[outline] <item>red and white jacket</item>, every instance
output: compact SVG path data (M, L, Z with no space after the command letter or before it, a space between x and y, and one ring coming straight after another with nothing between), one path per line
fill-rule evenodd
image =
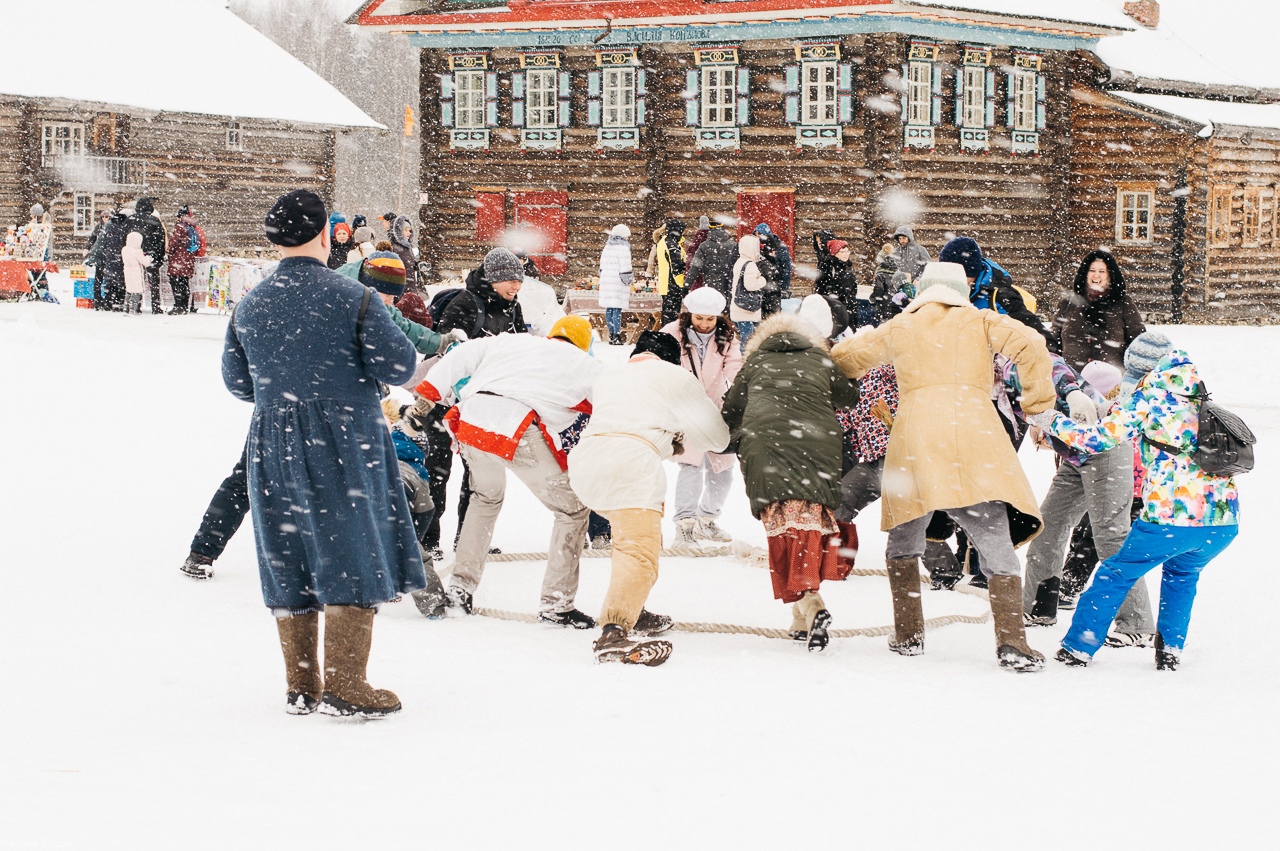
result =
M453 348L434 365L414 391L440 404L456 404L445 417L459 442L511 461L525 430L535 424L564 470L567 458L560 444L559 433L571 426L580 413L591 413L592 391L600 365L589 355L569 342L524 334L507 334L469 341Z

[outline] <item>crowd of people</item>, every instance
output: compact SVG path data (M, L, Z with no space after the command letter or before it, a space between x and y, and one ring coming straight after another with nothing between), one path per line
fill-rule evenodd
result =
M967 569L989 593L998 666L1020 672L1041 671L1046 659L1028 644L1026 628L1054 624L1059 610L1076 608L1057 660L1085 666L1102 645L1154 647L1157 669L1178 668L1199 572L1232 541L1239 518L1233 467L1211 466L1200 453L1198 423L1211 404L1194 362L1164 335L1144 328L1111 253L1088 254L1050 324L1040 321L1012 277L967 236L949 240L934 263L904 227L877 260L876 282L864 289L852 279L847 244L827 233L816 237L826 291L806 296L796 312L765 312L762 294L793 266L766 226L736 240L707 220L686 244L678 219L654 233L654 271L665 277L663 328L642 333L625 360L606 366L595 359L592 329L581 316L561 316L534 334L517 297L529 273L526 261L504 248L492 249L460 289L444 290L428 304L408 289L409 269L396 250L334 250L334 227L319 196L302 189L280 198L265 218L266 235L283 257L275 272L238 305L227 332L222 374L229 391L256 406L243 456L210 505L182 571L204 579L247 510L252 514L264 600L276 616L286 668L288 712L378 717L401 709L395 694L369 686L365 674L376 607L407 594L427 618L472 614L511 471L554 516L538 618L551 625L600 631L592 648L598 661L658 666L671 656L671 618L644 607L659 572L668 460L677 461L674 547L729 539L717 522L738 465L751 511L765 529L773 597L791 607L791 636L813 652L828 647L832 618L820 585L848 577L859 548L855 518L879 499L895 625L888 648L907 657L925 652L921 561L936 588L952 588ZM597 618L577 608L579 560L586 545L605 537L611 549L612 579ZM453 563L444 577L438 519L456 452L465 469ZM1057 452L1058 469L1046 499L1038 503L1016 455L1026 437ZM601 286L630 287L629 229L614 227L601 256ZM1062 590L1071 530L1074 557L1093 578L1077 601ZM1140 577L1162 565L1161 602L1154 620ZM304 338L280 318L304 313L316 317ZM1029 541L1026 576L1015 550Z

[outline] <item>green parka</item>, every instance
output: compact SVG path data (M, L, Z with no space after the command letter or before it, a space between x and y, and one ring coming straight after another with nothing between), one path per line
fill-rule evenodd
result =
M745 363L725 397L722 414L732 434L739 438L738 454L753 515L758 517L768 504L789 500L804 500L834 509L839 505L842 464L842 432L833 409L857 404L857 386L835 367L821 333L794 315L781 313L760 324L747 345Z

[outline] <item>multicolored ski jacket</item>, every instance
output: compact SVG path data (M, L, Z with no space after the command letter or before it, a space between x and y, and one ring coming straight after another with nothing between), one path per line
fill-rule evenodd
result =
M1195 396L1199 378L1197 370L1184 351L1173 348L1138 385L1130 399L1103 416L1095 426L1085 426L1059 414L1049 431L1058 439L1083 452L1098 453L1135 439L1146 475L1143 485L1144 504L1141 519L1151 523L1175 526L1238 525L1238 492L1233 478L1213 475L1203 471L1191 456L1196 446L1200 402ZM1186 451L1175 454L1161 450L1143 437Z

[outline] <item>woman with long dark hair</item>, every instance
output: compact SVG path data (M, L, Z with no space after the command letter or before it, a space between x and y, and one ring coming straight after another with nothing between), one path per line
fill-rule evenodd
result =
M1053 339L1057 349L1070 366L1078 372L1090 361L1102 361L1123 370L1123 356L1128 347L1145 329L1141 314L1127 294L1123 274L1114 255L1104 250L1095 250L1085 256L1077 270L1072 290L1063 295L1053 323Z

